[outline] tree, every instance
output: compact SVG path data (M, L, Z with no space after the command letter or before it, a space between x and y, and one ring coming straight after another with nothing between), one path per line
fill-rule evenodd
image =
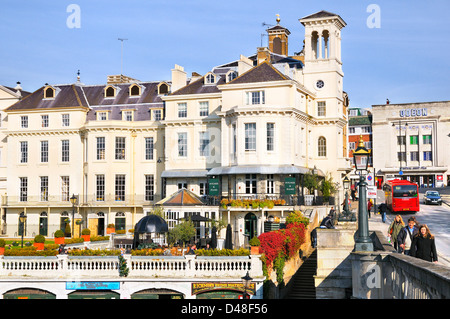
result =
M324 198L325 201L327 201L331 195L335 193L336 189L334 184L333 179L330 173L328 173L325 178L321 183L320 185L320 189Z
M191 240L191 238L195 236L196 232L193 222L189 219L189 220L181 223L177 225L172 229L169 232L169 242L172 244L182 240L183 244L183 245Z
M303 184L303 185L309 192L309 194L314 194L314 190L319 188L319 180L318 175L317 175L309 172L304 175Z

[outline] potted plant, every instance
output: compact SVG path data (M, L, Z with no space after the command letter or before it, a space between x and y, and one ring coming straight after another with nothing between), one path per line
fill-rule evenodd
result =
M261 245L260 241L255 235L249 242L249 243L251 247L251 253L252 255L256 255L259 254L260 249L260 245Z
M58 230L54 233L55 243L56 244L61 245L59 244L64 244L65 240L64 236L64 232L62 230Z
M87 228L86 228L82 230L81 236L85 242L90 241L90 237L91 231Z
M33 247L34 245L37 249L38 250L42 250L44 249L45 237L42 235L36 235L34 239Z
M0 255L4 255L5 245L5 241L4 239L0 239Z
M115 231L115 225L111 223L112 224L108 224L107 227L107 234L114 233Z

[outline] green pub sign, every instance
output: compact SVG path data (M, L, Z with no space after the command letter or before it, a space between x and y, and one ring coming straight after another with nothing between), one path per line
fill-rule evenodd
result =
M296 179L293 177L289 177L285 178L285 194L288 195L295 195L296 193Z
M214 196L219 196L219 179L217 178L211 178L208 180L209 190L209 195Z

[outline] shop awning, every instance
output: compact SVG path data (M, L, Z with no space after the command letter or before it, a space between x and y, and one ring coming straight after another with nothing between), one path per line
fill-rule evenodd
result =
M161 177L166 178L180 178L184 177L189 178L206 178L207 176L208 170L202 170L204 169L197 170L182 169L178 170L166 170L162 172Z
M291 165L243 165L239 166L219 167L211 169L207 174L208 176L215 175L231 175L254 174L276 174L280 175L299 174L305 174L313 170L310 168L303 167ZM317 169L319 176L325 176L323 172L319 169Z

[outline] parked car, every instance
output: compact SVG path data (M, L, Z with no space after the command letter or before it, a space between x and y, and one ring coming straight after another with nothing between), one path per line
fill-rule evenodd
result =
M425 195L424 196L424 204L433 204L442 205L442 200L440 195L439 192L435 191L426 191Z

